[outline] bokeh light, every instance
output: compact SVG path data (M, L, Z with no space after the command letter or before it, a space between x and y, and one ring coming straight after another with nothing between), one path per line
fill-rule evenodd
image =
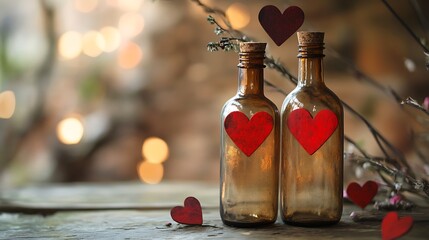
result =
M58 138L62 143L67 144L75 144L79 143L83 136L84 132L84 128L82 123L78 118L74 117L68 117L70 118L66 118L59 122L57 126L57 134Z
M148 162L153 163L161 163L165 161L168 157L169 153L169 149L167 144L163 139L156 137L150 137L144 141L142 148L142 154L143 156Z
M140 178L143 182L151 184L155 184L159 183L162 179L164 174L164 168L162 164L160 163L151 163L147 161L142 161L138 166L138 173Z
M99 0L74 0L74 5L75 9L81 12L88 13L92 11L97 7L98 1Z
M144 21L143 16L137 13L126 13L121 16L119 20L118 27L121 33L130 38L135 36L141 33L144 27Z
M105 47L105 41L103 37L99 32L95 31L88 31L83 37L83 52L87 55L91 57L96 57L101 54L103 50Z
M122 68L126 69L130 69L136 67L140 62L142 58L142 51L140 47L136 44L132 42L128 42L121 48L119 53L118 60L118 65Z
M239 29L243 28L248 25L250 21L250 17L249 12L246 6L240 3L234 3L227 8L226 14L229 19L233 28Z
M102 49L106 52L111 52L116 50L119 46L121 41L121 37L119 32L118 29L113 27L108 26L106 27L105 27L100 30L100 34L103 36L105 43L104 49Z
M15 110L16 101L15 96L15 94L11 91L5 91L1 93L0 94L0 118L8 119L11 118Z
M82 36L80 33L73 31L69 31L61 35L58 42L58 51L61 57L65 59L71 59L75 58L80 55L80 54L82 50Z
M412 59L406 58L405 57L404 64L406 68L409 72L415 72L416 68L416 64L415 63Z

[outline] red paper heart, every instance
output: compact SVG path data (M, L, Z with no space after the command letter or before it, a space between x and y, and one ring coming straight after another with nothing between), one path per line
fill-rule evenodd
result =
M225 118L224 125L226 131L229 136L239 149L248 156L251 156L256 149L263 143L272 130L273 126L273 119L271 115L265 112L259 112L253 115L250 120L247 117L244 113L236 111L232 112Z
M411 216L407 216L399 218L397 212L389 212L383 219L381 226L382 234L382 239L385 240L390 240L395 239L403 235L409 231L413 224L413 219Z
M171 209L170 214L173 220L177 222L182 224L195 225L202 225L203 222L202 211L200 203L196 198L192 197L187 197L184 202L184 207L178 206L175 207Z
M376 182L372 181L368 181L361 187L358 183L354 182L353 182L349 184L346 190L348 198L357 205L361 207L363 209L369 204L377 193L378 191L378 185Z
M260 10L258 18L261 25L267 33L276 44L278 46L282 45L286 40L300 28L304 21L304 13L301 8L295 6L291 6L284 10L283 15L277 7L270 5L264 7Z
M287 124L289 129L292 134L306 151L311 155L323 145L329 138L335 130L338 124L338 120L336 116L332 111L328 110L321 110L313 119L309 111L305 109L298 109L291 112L287 120Z

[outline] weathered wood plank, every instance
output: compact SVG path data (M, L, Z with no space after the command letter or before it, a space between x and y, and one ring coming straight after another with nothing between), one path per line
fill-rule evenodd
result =
M213 239L335 239L380 239L381 235L380 226L380 221L374 221L354 222L350 217L350 212L360 210L349 204L345 205L341 222L335 226L320 228L304 228L285 225L279 220L274 225L267 227L242 229L229 227L222 224L217 208L218 202L218 185L192 183L180 184L143 185L139 183L122 183L109 185L86 185L38 187L31 187L18 190L3 191L1 196L7 198L9 206L17 203L36 208L57 209L57 213L47 216L22 214L16 213L0 213L0 239ZM184 198L190 195L198 197L203 205L204 226L188 226L177 224L170 219L169 209L174 206L183 204ZM429 226L428 222L418 221L404 239L428 239L426 232ZM142 207L142 210L121 210L117 206L128 207ZM97 211L75 211L84 207L91 207ZM120 210L107 210L113 207Z
M36 208L142 208L159 208L172 207L182 203L187 196L196 196L204 207L217 207L219 199L218 188L217 184L189 182L190 183L166 183L155 185L149 185L138 182L124 182L126 183L92 184L54 184L38 186L32 186L15 189L0 190L0 206L10 206L8 205L26 206Z
M349 217L345 216L338 225L322 228L304 228L285 225L279 221L271 227L242 229L229 227L223 225L216 210L204 210L204 226L186 226L172 222L167 209L157 211L109 211L61 212L48 217L14 214L0 214L0 239L26 239L30 238L41 239L206 239L210 238L225 239L344 239L380 239L380 222L360 223L355 223ZM415 224L412 230L407 235L405 239L427 239L426 229L429 224L420 222ZM174 223L170 227L166 224L170 222Z

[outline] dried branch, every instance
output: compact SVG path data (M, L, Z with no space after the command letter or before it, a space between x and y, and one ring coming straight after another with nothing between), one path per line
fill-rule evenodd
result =
M425 53L429 54L429 49L424 43L414 32L408 25L396 12L388 2L387 0L382 0L382 1L387 8L392 14L401 24L407 31L416 42L418 43Z
M389 159L377 157L369 157L361 156L354 154L347 154L346 152L345 156L349 161L353 161L360 164L369 163L373 167L375 167L377 171L383 172L391 176L395 181L395 191L406 191L414 193L426 198L429 196L429 184L426 180L420 179L418 180L396 169L389 166L388 161L394 161L394 159ZM421 192L425 193L426 195L419 194ZM386 183L389 184L388 180Z
M429 195L429 184L423 180L416 180L414 174L408 164L402 152L395 147L365 118L350 106L346 103L342 101L343 107L353 115L362 121L367 127L373 136L386 158L370 158L368 154L349 138L346 135L345 140L355 146L363 156L362 158L367 160L374 164L381 170L395 176L403 175L405 180L413 185L415 189L404 189L406 190L415 192L418 191L422 191L427 195L426 199ZM220 48L226 51L237 49L237 42L242 41L255 41L242 33L232 28L228 20L225 24L227 28L222 27L211 15L208 19L210 23L215 25L215 31L216 35L227 34L231 37L223 37L220 42L217 43L213 42L209 43L208 48L211 51L216 51ZM275 70L296 85L298 83L298 79L287 70L280 62L275 60L273 57L267 56L265 60L267 67ZM361 76L363 80L386 93L386 88L364 74L355 67L354 69L357 76ZM208 13L213 13L212 9L198 0L190 0L201 6ZM267 84L285 95L287 94L280 88L269 82ZM399 95L394 91L389 88L389 92L396 100L400 99ZM395 167L393 168L389 168L379 161L374 160L382 160L389 163ZM216 12L221 11L220 15L227 19L226 15L222 10L216 9ZM395 158L390 157L388 150L394 154ZM386 180L386 183L393 188L393 184ZM384 179L381 173L380 176Z
M420 23L422 27L426 33L426 37L428 37L429 29L429 22L424 13L423 12L418 0L409 0L415 11L418 17Z
M265 84L272 88L276 91L284 95L285 97L287 94L287 92L286 92L282 89L278 87L274 84L269 81L270 80L264 79Z
M384 93L393 97L397 102L401 102L402 99L397 92L390 88L384 86L374 79L370 77L363 72L354 64L349 60L343 57L335 50L331 48L327 47L326 48L327 52L328 50L329 55L346 64L349 69L351 70L354 75L355 79L366 83L378 90Z
M351 144L356 150L365 157L369 157L369 155L353 140L347 136L345 136L345 140Z
M408 105L413 107L427 114L428 115L429 115L429 111L426 109L415 100L413 98L409 97L408 98L400 102L403 105Z

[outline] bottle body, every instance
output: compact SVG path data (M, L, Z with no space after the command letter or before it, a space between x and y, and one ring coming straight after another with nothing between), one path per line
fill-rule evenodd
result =
M281 114L282 124L282 143L280 189L281 218L285 223L302 226L319 226L335 224L340 220L342 213L343 169L343 109L339 98L323 84L322 54L314 56L300 58L299 66L298 85L286 98L282 106Z
M222 110L221 117L220 199L220 213L222 221L227 225L239 227L252 227L274 223L277 219L278 205L279 150L279 113L275 105L263 95L263 62L256 63L239 67L239 89L236 96L227 101Z

